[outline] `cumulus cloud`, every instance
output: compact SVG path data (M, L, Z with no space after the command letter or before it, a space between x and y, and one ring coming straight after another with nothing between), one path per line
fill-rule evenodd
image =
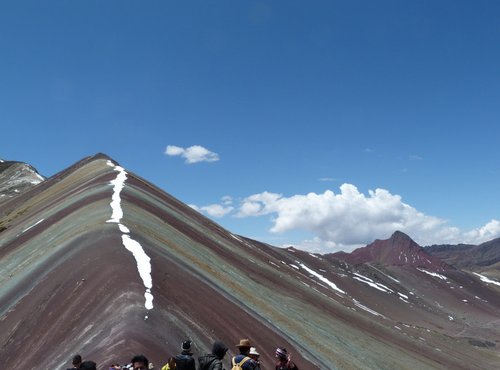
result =
M500 236L500 221L493 220L482 228L465 233L461 232L458 228L449 226L446 220L427 215L404 203L399 195L395 195L384 189L369 190L367 195L363 194L352 184L342 184L337 194L330 190L320 194L313 193L285 197L281 194L266 192L252 195L244 199L236 213L236 217L250 217L270 215L272 224L270 231L274 233L285 233L290 231L299 230L310 232L315 238L303 242L303 247L308 250L331 252L335 250L350 250L370 243L376 239L387 238L395 231L399 230L406 233L422 246L440 243L461 243L467 240L473 244Z
M202 146L198 145L194 145L187 148L177 147L179 146L168 145L165 150L165 154L169 156L180 156L184 158L187 164L192 164L200 162L214 162L219 160L219 155L216 153L210 151Z
M200 209L205 212L210 216L212 217L219 218L223 217L229 213L235 208L230 206L229 207L225 207L221 205L217 204L211 204L213 205L209 205L201 207Z
M500 220L492 220L482 227L474 229L470 231L465 233L465 243L477 244L485 242L491 240L500 236Z
M225 195L227 196L222 197L222 199L221 200L223 204L227 206L227 205L231 205L233 202L233 200L231 196Z
M196 205L192 204L188 205L192 208L201 213L205 213L210 216L214 218L221 218L232 212L234 209L234 207L230 205L232 204L232 198L229 196L224 196L221 200L222 204L212 204L200 207Z

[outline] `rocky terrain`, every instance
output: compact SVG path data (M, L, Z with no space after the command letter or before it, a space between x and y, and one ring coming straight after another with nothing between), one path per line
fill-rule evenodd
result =
M127 171L105 155L100 154L87 158L43 181L11 191L15 177L0 172L0 194L5 194L0 203L0 359L18 369L66 369L72 354L79 353L103 366L113 362L126 363L134 354L143 353L158 366L179 351L180 342L188 337L192 339L196 356L208 351L214 340L221 339L235 352L240 338L250 338L261 354L264 369L272 368L274 349L278 346L286 347L301 370L326 369L492 369L500 363L500 284L491 274L472 268L464 268L453 259L418 246L409 236L397 231L388 240L379 240L350 254L316 255L293 248L281 249L233 234L140 177Z
M26 191L43 181L44 177L39 174L32 166L21 162L11 161L5 161L0 159L0 203L8 199Z

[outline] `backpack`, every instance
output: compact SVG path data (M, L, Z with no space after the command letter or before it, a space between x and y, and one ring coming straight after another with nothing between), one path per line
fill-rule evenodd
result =
M166 364L160 369L163 370L175 370L176 368L176 363L174 358L172 357L170 357L167 364Z
M250 360L251 360L251 358L247 356L248 357L245 357L238 363L235 362L235 358L232 359L232 366L231 370L243 370L243 364Z

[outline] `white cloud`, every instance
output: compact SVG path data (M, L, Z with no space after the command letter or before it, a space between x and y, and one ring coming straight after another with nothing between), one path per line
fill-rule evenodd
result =
M201 207L201 210L205 212L210 216L212 217L219 218L223 217L229 213L235 208L230 206L229 207L225 207L221 205L217 204L213 204L211 205Z
M423 160L423 157L422 157L418 155L410 155L409 158L411 160L415 160L420 161L418 160Z
M462 243L465 239L474 244L500 236L500 222L495 220L479 229L464 233L457 228L448 226L446 220L424 214L407 204L403 203L399 195L395 195L384 189L370 190L367 195L361 194L353 184L342 184L338 195L329 189L321 194L312 193L287 197L280 194L266 192L252 195L244 199L235 216L240 217L271 215L272 226L270 231L274 233L284 233L297 230L308 231L314 236L312 240L304 241L302 247L308 250L327 252L343 249L347 251L359 246L363 246L375 240L389 237L394 231L399 230L406 233L421 245L448 243Z
M201 213L203 212L214 218L219 218L223 217L233 211L234 207L230 206L223 207L225 206L218 204L213 204L199 207L199 206L192 204L188 205L197 211Z
M474 229L470 231L465 233L465 243L477 244L485 242L491 240L500 236L500 220L492 220L482 227Z
M168 145L165 150L165 154L169 156L180 156L184 158L186 163L191 164L201 162L213 162L219 160L219 155L215 153L210 151L202 146L198 145L194 145L190 147L186 148L178 147L179 146Z
M281 194L270 193L268 192L264 192L262 193L253 195L246 198L242 203L236 217L260 216L276 212L274 208L276 203L283 198Z
M170 156L177 156L182 155L185 151L185 149L180 147L169 145L168 145L166 149L165 154L169 155Z
M221 200L223 204L227 206L232 204L233 202L233 200L231 196L225 195L227 196L222 197Z

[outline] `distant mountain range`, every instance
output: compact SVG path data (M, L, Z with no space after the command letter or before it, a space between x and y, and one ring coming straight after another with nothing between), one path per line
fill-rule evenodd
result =
M222 339L234 354L240 338L249 338L261 354L264 369L273 368L275 347L285 346L300 369L497 369L500 357L500 319L499 238L477 246L462 245L421 247L407 235L397 231L387 240L378 240L351 253L314 254L291 247L283 249L233 234L142 178L127 171L106 155L99 154L86 158L46 180L29 165L17 162L0 162L0 359L14 369L66 369L75 352L96 361L102 368L112 362L126 363L134 354L144 353L159 369L170 356L180 352L180 343L187 338L192 338L195 357L209 351L213 340Z
M453 245L435 245L425 248L426 252L458 268L468 269L473 271L486 272L490 275L500 279L500 238L498 238L478 245L469 245L465 244Z

